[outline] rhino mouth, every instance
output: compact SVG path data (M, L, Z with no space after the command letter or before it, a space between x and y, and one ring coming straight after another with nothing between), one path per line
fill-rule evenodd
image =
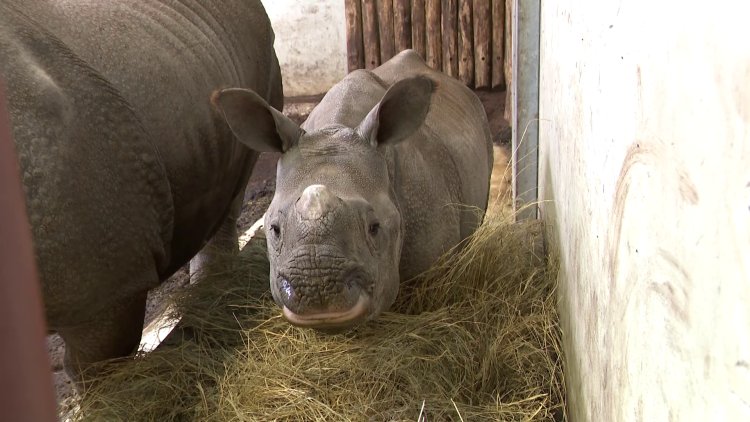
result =
M327 330L348 328L361 322L366 318L370 305L370 299L368 295L364 293L360 293L357 301L352 307L345 311L323 312L302 315L294 312L286 306L283 306L283 315L287 321L294 325L307 328L313 328Z

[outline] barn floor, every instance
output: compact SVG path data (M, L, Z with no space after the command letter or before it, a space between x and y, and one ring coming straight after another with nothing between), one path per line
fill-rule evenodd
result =
M491 182L489 213L507 214L511 212L509 163L511 130L504 118L505 91L476 91L487 113L493 138L495 159ZM275 184L275 165L279 154L263 153L257 163L246 191L245 202L238 224L238 229L243 232L262 216L272 197ZM64 344L58 335L49 335L47 340L58 403L65 401L72 396L72 385L62 369ZM148 325L154 318L162 313L165 307L165 299L173 292L189 284L188 272L184 268L149 294L145 324ZM283 113L301 124L321 97L287 98Z

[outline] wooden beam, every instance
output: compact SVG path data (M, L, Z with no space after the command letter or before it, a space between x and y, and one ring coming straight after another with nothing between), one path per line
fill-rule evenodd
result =
M363 24L363 37L365 64L365 68L372 69L380 65L380 44L378 26L378 20L376 4L376 0L362 0Z
M427 65L437 70L442 70L441 24L441 0L426 0L426 59Z
M426 23L425 0L412 0L411 8L412 32L412 48L424 59L426 59Z
M442 0L441 20L442 40L443 72L452 77L458 78L458 23L457 19L458 15L457 0Z
M459 29L458 33L459 65L459 79L469 87L473 87L474 81L474 66L473 43L472 8L472 0L459 0Z
M504 42L505 20L505 0L492 0L492 42L491 46L492 52L492 61L491 65L492 79L491 87L494 89L502 89L505 87L504 66L504 51L505 47Z
M365 67L364 46L363 40L362 15L362 7L361 0L345 0L346 27L347 47L347 64L348 72Z
M474 46L475 68L475 87L479 89L489 88L491 85L491 70L490 66L491 60L491 52L490 48L491 38L491 19L490 4L488 0L479 0L474 3L473 13L474 29Z
M400 53L403 50L412 48L412 25L410 0L394 0L394 30L396 54Z
M380 51L380 58L382 64L395 55L395 47L393 5L393 0L377 0L376 3L378 13L379 25Z

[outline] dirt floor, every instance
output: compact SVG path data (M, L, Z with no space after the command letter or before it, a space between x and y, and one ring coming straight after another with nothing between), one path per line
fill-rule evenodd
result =
M510 194L510 176L509 165L511 129L504 117L505 91L476 91L487 113L494 144L494 165L491 182L489 212L498 213L507 213L511 211ZM272 198L275 186L275 169L279 154L275 153L262 153L256 165L245 193L245 203L237 225L241 234L263 215ZM150 292L147 306L145 326L164 311L169 294L189 284L188 270L184 267L159 287ZM72 385L62 369L64 344L58 335L49 335L47 340L58 402L70 397L72 393ZM302 123L321 97L293 98L287 99L283 113L298 123Z

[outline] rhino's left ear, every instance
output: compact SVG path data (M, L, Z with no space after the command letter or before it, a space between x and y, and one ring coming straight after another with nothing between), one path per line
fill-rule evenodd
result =
M285 152L294 145L305 132L297 124L272 107L262 98L253 91L239 88L232 88L213 92L211 101L220 111L238 140L253 150L259 152Z
M364 139L368 139L373 146L388 144L392 145L402 141L408 137L422 125L430 107L432 94L435 88L435 81L425 76L417 76L399 81L389 88L381 100L368 114L359 125L357 131Z

